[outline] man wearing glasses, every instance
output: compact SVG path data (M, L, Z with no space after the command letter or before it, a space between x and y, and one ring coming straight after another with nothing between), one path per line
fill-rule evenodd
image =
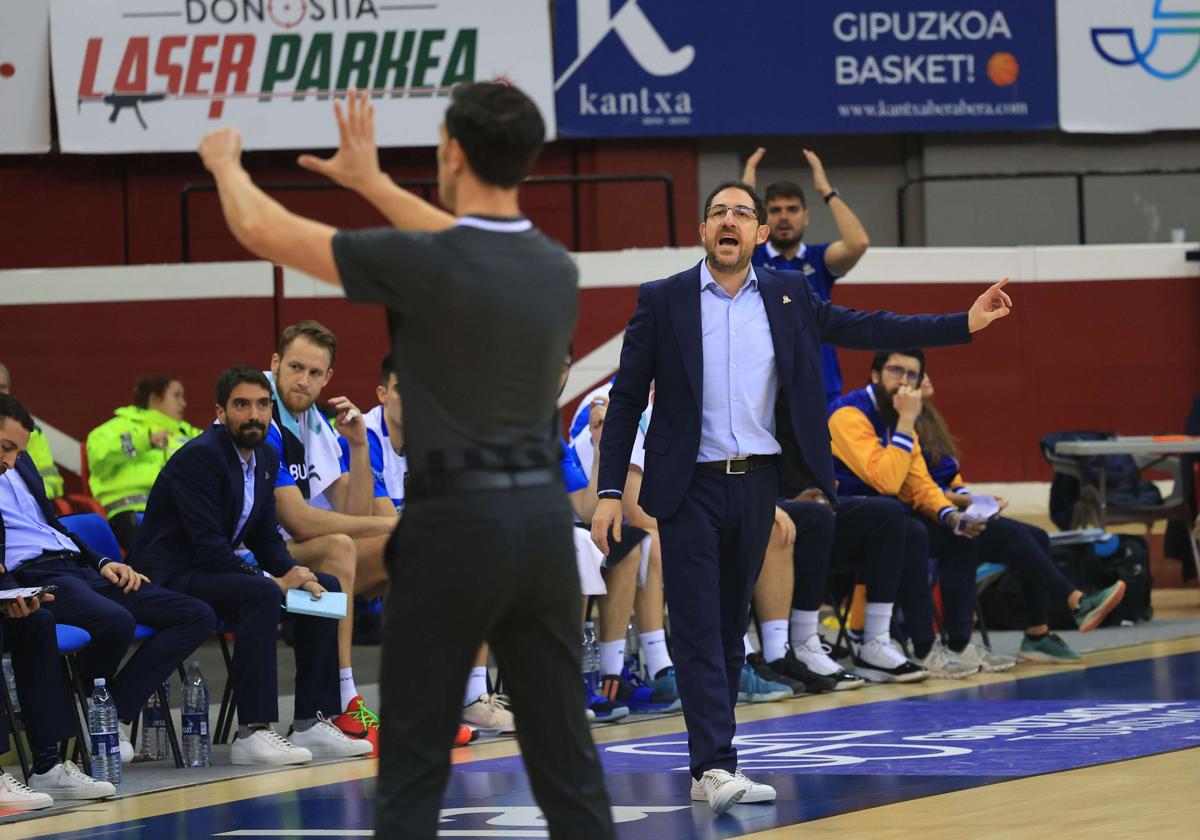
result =
M621 498L638 422L655 382L655 410L645 437L645 468L638 504L659 523L678 688L688 731L693 799L706 800L717 814L737 803L774 802L775 789L742 776L733 744L734 718L751 594L764 558L780 490L780 438L788 441L789 469L832 499L835 495L820 363L820 343L875 349L967 343L971 334L1008 313L1011 302L998 283L978 298L969 313L946 316L899 316L888 313L860 313L819 300L800 273L751 266L752 253L769 235L765 209L751 186L736 181L719 184L706 198L698 232L707 255L696 267L640 287L636 310L627 328L600 449L599 502L592 524L593 539L607 555L610 537L620 540Z

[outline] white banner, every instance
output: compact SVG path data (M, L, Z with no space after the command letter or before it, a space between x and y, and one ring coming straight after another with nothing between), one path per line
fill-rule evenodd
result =
M192 151L206 131L225 124L241 129L248 149L336 147L338 141L329 94L353 87L374 91L380 146L434 146L451 87L459 82L504 79L528 93L542 110L550 137L555 136L548 4L543 0L405 2L394 0L52 0L51 23L53 70L61 148L71 152Z
M1057 13L1060 124L1065 131L1108 133L1200 128L1200 0L1058 0Z
M49 0L0 0L0 118L0 153L43 153L49 151L51 142L50 119L49 4Z

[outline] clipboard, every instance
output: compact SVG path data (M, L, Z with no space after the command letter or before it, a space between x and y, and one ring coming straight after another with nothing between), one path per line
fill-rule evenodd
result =
M314 598L308 591L300 589L290 589L287 593L285 604L285 608L288 612L304 615L335 619L344 619L347 614L347 597L345 593L339 592L326 592L318 599Z

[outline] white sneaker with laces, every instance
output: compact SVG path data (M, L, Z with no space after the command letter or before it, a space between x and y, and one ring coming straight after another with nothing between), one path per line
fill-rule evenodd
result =
M305 749L315 758L339 758L362 757L370 754L375 747L365 738L350 738L319 712L317 722L304 731L290 731L286 740L294 747Z
M290 765L308 763L314 757L308 749L294 745L269 727L252 730L248 737L235 737L231 749L231 764L236 765Z
M776 791L772 786L752 781L745 776L739 766L733 775L735 779L740 781L749 787L738 802L742 804L770 803L776 800ZM691 800L696 801L706 801L707 797L702 780L693 779L691 787Z
M131 724L118 721L118 731L121 765L126 766L133 762L134 752L130 739L131 731Z
M975 664L982 672L999 672L1008 670L1015 667L1017 659L1013 657L995 653L983 645L969 643L962 653L956 654L966 665Z
M803 644L792 648L795 657L811 671L822 676L830 676L842 670L840 666L828 655L833 651L831 647L823 643L819 634L812 634Z
M515 733L515 724L507 696L498 694L484 694L463 709L462 722L486 732Z
M973 664L962 660L959 655L951 651L939 641L934 643L929 653L924 659L918 660L917 664L926 670L931 678L938 679L962 679L978 672L979 668L978 662Z
M29 811L42 809L53 806L54 802L53 798L46 793L33 790L18 780L9 773L0 774L0 809Z
M750 782L744 776L740 779L733 774L721 769L713 769L705 772L698 782L711 808L716 815L724 814L733 805L741 801L750 789Z
M34 774L30 777L29 787L39 792L55 798L67 800L93 800L116 796L116 787L108 782L95 779L87 775L71 761L64 761L42 774Z
M874 682L890 682L905 683L925 680L930 675L923 668L910 662L886 632L866 642L852 655L853 671L864 678Z

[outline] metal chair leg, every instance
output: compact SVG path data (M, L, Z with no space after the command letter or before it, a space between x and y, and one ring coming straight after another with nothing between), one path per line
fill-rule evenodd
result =
M27 756L21 738L21 731L18 727L18 721L12 705L11 699L6 686L0 686L0 700L3 704L4 713L7 720L12 742L20 764L25 781L28 782L32 771L31 758Z
M167 736L173 756L176 768L180 768L184 766L179 740L174 726L166 690L161 684L156 691L163 712Z
M75 736L75 748L74 755L85 774L91 775L91 759L87 725L87 699L80 680L78 666L73 654L61 658L65 687L72 699ZM67 747L65 743L60 753L65 759Z
M226 683L222 698L215 735L214 743L223 744L228 742L235 712L235 695L232 670L232 658L224 632L218 632L219 643L226 668Z

